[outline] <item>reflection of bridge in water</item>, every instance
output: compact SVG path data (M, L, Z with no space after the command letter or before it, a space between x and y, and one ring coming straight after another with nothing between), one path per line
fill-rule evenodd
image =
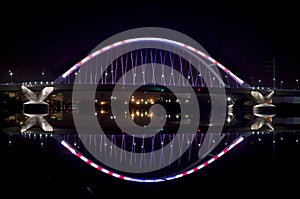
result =
M0 90L4 92L21 92L40 91L46 87L53 88L53 94L78 92L82 93L96 91L93 100L93 112L103 127L107 134L103 135L98 132L83 134L77 134L73 123L71 128L53 126L50 118L43 120L46 114L26 123L26 128L18 127L5 129L6 133L21 132L25 137L53 135L71 152L90 165L103 172L118 178L134 181L152 182L176 179L192 173L208 165L219 158L243 140L250 135L265 132L277 132L291 129L298 130L299 123L293 121L286 125L281 121L288 117L297 118L297 114L300 91L290 90L277 90L251 87L228 69L208 55L203 49L196 49L188 45L175 41L156 38L139 38L120 41L104 47L96 48L85 58L72 67L56 80L47 84L29 83L1 85ZM146 135L137 137L130 132L126 132L115 123L115 119L121 117L138 122L138 118L152 118L149 108L155 104L163 105L166 109L166 113L163 117L167 124L153 136ZM200 108L200 117L193 118L193 113L181 115L180 109L185 103ZM81 98L76 99L71 98L73 116L84 114L85 106L80 110L80 102L86 100L83 93ZM132 112L121 109L118 116L111 113L111 103L118 100L131 108ZM173 133L182 122L187 126L192 125L199 121L196 131L188 132L182 132L178 135ZM210 112L213 106L225 107L224 114L220 114L218 122L211 118ZM121 169L126 168L132 171L137 171L142 168L149 169L160 168L163 163L169 166L151 172L141 173L127 173ZM211 127L222 127L222 132L214 134L207 130ZM129 99L112 96L115 89L124 96L130 95ZM105 161L113 162L114 166L110 167L98 159ZM37 125L34 121L44 130L38 130L30 127ZM88 126L86 132L93 132L93 126ZM179 153L179 159L173 156L174 152ZM287 108L296 110L286 113ZM193 94L197 97L197 102L192 98ZM30 114L28 118L34 118L35 114ZM145 127L149 124L141 122ZM37 100L32 101L37 104Z
M41 149L45 147L49 147L49 143L53 138L61 143L69 152L65 157L75 155L84 162L97 170L116 178L130 181L145 182L153 182L166 181L180 178L198 171L208 166L235 148L239 148L238 144L245 140L250 143L264 144L272 148L272 146L286 144L294 145L299 143L300 136L299 132L283 131L268 133L260 132L228 133L224 133L217 139L212 139L211 134L199 133L194 137L190 134L182 134L178 136L174 134L158 134L152 137L138 138L126 135L110 135L88 134L84 135L70 134L63 130L58 130L52 133L46 133L33 127L31 130L21 134L23 138L24 142L35 141L36 145L40 145ZM138 171L145 168L154 169L165 163L168 165L152 172L140 173L124 172L103 164L103 160L114 162L115 166L125 166L129 169ZM17 129L5 129L9 136L8 141L10 145L17 146L21 140L19 133L11 133ZM179 159L175 158L173 154L176 147L180 149L185 147L188 146L187 150L182 150ZM207 149L207 154L203 154L202 159L200 155L202 149ZM158 150L163 146L164 151L155 154L155 150ZM168 143L170 147L165 147ZM107 139L112 142L106 142ZM97 156L101 156L100 160Z

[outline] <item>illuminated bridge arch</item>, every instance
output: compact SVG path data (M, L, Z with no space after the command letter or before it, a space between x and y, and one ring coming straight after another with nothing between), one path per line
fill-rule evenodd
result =
M102 172L116 178L123 180L139 182L155 182L168 181L184 177L198 171L214 162L243 141L248 136L243 136L236 133L225 134L220 136L217 147L210 152L212 153L200 160L197 156L204 139L203 138L204 134L198 134L191 144L188 142L191 135L183 134L176 141L174 135L157 135L147 140L151 142L150 145L146 145L146 138L139 142L135 141L135 138L131 136L121 135L108 135L113 142L107 145L101 135L90 134L78 136L57 137L61 144L73 154L89 165ZM173 147L169 148L170 152L169 153L161 153L159 157L150 156L150 159L145 158L144 153L154 153L154 145L163 145L163 143L168 141L175 145L189 145L189 149L182 156L167 167L162 170L158 170L151 173L144 173L139 175L135 175L118 171L104 165L91 156L90 152L82 147L81 140L90 140L90 143L87 147L91 149L97 150L99 154L106 158L112 159L116 162L127 162L129 167L153 167L153 165L162 163L161 161L167 161L172 162ZM118 153L116 149L116 145L119 145L123 150L130 151L131 155L127 158L122 152ZM210 140L209 144L213 144L214 140ZM147 146L151 151L147 151ZM154 161L159 159L159 161Z
M94 50L86 57L73 66L57 79L56 83L103 84L115 84L121 81L123 85L143 85L146 76L152 77L152 84L156 85L173 86L187 86L188 82L194 87L228 87L232 88L249 87L249 85L230 71L230 70L204 52L193 47L180 42L162 38L146 37L141 38L136 38L120 41L99 49ZM169 67L171 71L170 74L165 74L165 67ZM138 66L142 66L140 72L135 69ZM153 65L160 64L159 70ZM181 75L171 72L175 70Z
M228 87L232 88L249 87L248 84L231 72L231 71L204 52L189 45L172 40L162 38L150 37L137 38L122 40L100 48L96 47L89 55L73 66L57 79L56 83L92 84L113 85L120 83L124 85L143 85L148 84L180 87L188 86L199 87L210 87L223 88ZM208 165L219 158L243 140L245 138L240 136L231 140L225 148L213 147L203 158L195 157L195 161L184 170L170 173L161 177L150 176L150 178L142 176L137 176L122 172L118 172L117 169L103 167L102 163L92 158L89 150L87 155L72 146L71 141L65 139L61 139L61 144L78 157L88 164L105 173L118 178L131 181L146 182L154 182L171 180L179 178L195 172ZM135 136L129 136L125 142L125 138L116 136L110 139L115 141L108 149L106 143L97 142L97 138L87 141L93 145L84 146L88 149L95 148L101 152L110 150L109 155L105 153L98 157L117 157L118 162L123 160L122 153L118 154L113 151L114 146L118 143L123 151L129 151L135 154L137 150L145 150L146 146L150 146L149 153L155 153L154 146L164 147L165 142L165 138L153 138L149 139L140 138L140 144L137 144ZM216 138L216 139L204 139L213 142L208 144L203 141L196 142L192 144L192 138L188 137L182 137L178 140L175 140L178 145L170 144L170 149L167 154L173 154L174 149L182 149L182 140L187 140L186 144L191 146L185 155L190 158L190 151L195 150L198 156L200 148L213 145L216 146L225 139L218 138L218 134L214 134L210 135L206 138ZM146 160L143 156L138 156L142 158L136 162L152 165L153 159L150 158ZM160 164L162 160L172 160L173 156L164 156L163 153L155 163ZM131 146L131 148L127 150L124 145ZM95 146L94 143L100 143L101 146ZM148 145L143 143L149 141ZM110 119L114 120L115 115ZM170 142L176 138L168 140ZM211 158L210 154L215 154ZM204 137L208 136L207 132Z

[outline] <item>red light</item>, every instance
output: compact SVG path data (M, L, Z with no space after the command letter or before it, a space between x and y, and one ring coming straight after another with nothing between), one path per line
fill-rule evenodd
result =
M199 88L196 90L199 92L202 90Z

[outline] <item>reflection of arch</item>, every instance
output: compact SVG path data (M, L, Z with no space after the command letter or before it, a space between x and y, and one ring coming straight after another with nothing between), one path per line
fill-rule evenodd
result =
M222 156L237 145L244 140L244 136L240 136L232 142L229 146L225 148L220 152L219 153L208 160L188 170L172 176L169 176L161 178L151 178L147 179L130 177L129 176L121 175L115 172L109 170L95 163L91 160L86 157L81 153L74 148L65 140L61 140L61 144L65 147L74 155L78 157L89 165L95 168L100 171L109 175L123 180L139 182L155 182L168 181L180 178L195 172L207 166Z
M138 45L139 43L148 42L156 42L162 44L162 43L174 46L175 47L181 49L185 52L187 52L192 55L202 59L206 61L208 63L204 64L208 70L209 70L214 74L215 72L210 68L213 66L218 66L216 67L222 71L222 72L226 74L226 79L228 75L230 77L240 86L243 87L248 87L250 86L241 79L234 74L228 69L224 66L208 55L199 50L192 47L183 43L171 40L160 38L146 37L142 38L139 38L129 39L117 42L102 48L93 52L79 62L73 66L67 71L59 78L55 81L59 83L62 82L67 78L69 77L69 75L77 71L84 64L96 57L117 47L121 47L125 45L134 44ZM215 77L219 78L221 77L217 76ZM223 82L220 79L219 82Z

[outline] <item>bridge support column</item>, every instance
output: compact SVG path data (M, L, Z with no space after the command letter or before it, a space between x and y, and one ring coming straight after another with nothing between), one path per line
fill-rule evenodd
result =
M251 130L257 130L261 128L262 126L266 126L270 131L274 131L274 128L271 122L272 120L271 118L275 116L276 114L276 107L273 103L272 105L272 99L274 92L274 90L271 90L270 92L264 95L261 92L257 91L251 91L251 94L255 100L257 104L253 106L253 115L257 117L258 117L255 121L251 126Z
M41 127L44 131L53 131L53 127L42 117L49 115L49 104L45 102L43 102L47 97L54 89L54 87L47 87L43 88L41 92L36 93L32 91L23 85L22 84L21 89L22 93L29 99L29 101L23 104L23 114L29 117L23 124L21 127L21 132L24 132L31 127L35 125L37 125Z

